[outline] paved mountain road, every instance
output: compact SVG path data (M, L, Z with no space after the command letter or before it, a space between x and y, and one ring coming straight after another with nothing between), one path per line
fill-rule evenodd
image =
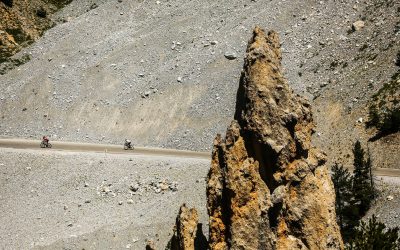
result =
M86 152L96 152L103 153L122 154L147 155L168 156L184 158L197 158L210 159L211 153L207 152L200 152L181 150L169 149L157 148L137 147L133 150L124 150L122 145L104 144L82 143L70 142L54 141L50 141L52 148L40 148L40 141L36 140L14 139L0 139L0 148L28 149L49 150L67 151Z
M44 149L40 148L40 141L36 140L16 139L0 139L0 148L28 149L47 150L67 151L86 152L98 152L116 154L148 155L177 157L182 158L192 158L211 159L211 152L202 152L181 150L157 148L137 147L133 150L124 150L123 145L101 144L69 142L55 141L51 141L52 147L51 149L47 148ZM400 169L374 168L374 175L381 176L400 177Z

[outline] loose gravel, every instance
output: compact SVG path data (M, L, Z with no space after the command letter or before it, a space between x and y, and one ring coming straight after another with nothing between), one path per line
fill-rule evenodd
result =
M116 155L101 153L75 153L50 150L30 150L0 149L0 210L2 214L0 221L0 246L5 249L94 249L105 248L123 249L128 246L134 249L143 249L146 239L154 239L158 248L164 247L171 236L177 213L181 204L185 203L198 209L204 232L207 236L208 224L205 193L205 179L209 166L209 160L171 158L167 157Z

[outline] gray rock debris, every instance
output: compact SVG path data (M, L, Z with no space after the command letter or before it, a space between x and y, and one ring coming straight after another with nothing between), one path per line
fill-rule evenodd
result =
M233 51L229 51L225 52L224 56L229 60L235 60L237 58L237 54Z
M131 185L129 189L134 192L137 192L139 190L140 186L139 184L133 184L135 185Z

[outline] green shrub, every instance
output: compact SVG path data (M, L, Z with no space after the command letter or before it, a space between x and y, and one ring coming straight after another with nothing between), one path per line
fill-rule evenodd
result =
M374 191L372 185L373 182L371 182L372 178L370 168L372 167L365 159L365 152L361 145L360 141L356 141L353 151L354 159L353 184L352 189L355 201L358 206L360 216L363 216L369 209L374 196Z
M332 168L332 175L331 177L334 185L336 198L335 208L337 217L337 222L340 228L342 236L346 242L350 238L353 233L355 227L358 226L358 222L360 218L358 209L354 202L354 196L352 192L352 186L353 178L349 170L345 168L337 163L336 162Z
M368 128L369 127L375 127L378 131L378 138L382 137L382 136L400 131L400 70L392 76L392 80L388 83L384 84L382 88L378 90L378 92L372 96L372 101L368 108L368 114L369 118L366 124Z
M354 156L354 169L352 174L340 164L336 163L332 167L332 181L334 185L336 198L335 209L336 209L337 221L341 231L342 236L345 242L349 242L352 238L358 225L360 220L366 213L370 207L373 200L376 196L376 191L374 187L372 172L372 162L368 153L365 160L365 152L358 140L354 146L353 152Z
M400 249L400 245L399 228L397 227L390 229L386 228L385 224L377 221L375 215L374 215L369 219L368 224L362 221L359 226L355 231L352 239L346 247L346 249L355 250L396 250Z
M36 10L36 14L37 16L42 18L46 18L48 14L45 8L44 7L40 7L40 8Z

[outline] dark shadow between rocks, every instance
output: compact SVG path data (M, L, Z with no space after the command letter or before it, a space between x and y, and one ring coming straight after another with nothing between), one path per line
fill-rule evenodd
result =
M168 243L165 249L166 250L179 250L179 245L177 237L175 234L173 234Z
M208 245L208 241L206 237L203 232L202 226L203 224L202 223L198 223L197 225L197 229L196 234L194 241L194 249L197 250L207 250L209 249ZM165 249L166 250L185 250L180 248L179 241L177 236L175 232L170 239Z
M198 223L197 228L197 230L194 244L195 248L195 250L205 250L209 249L208 244L207 238L206 237L203 232L202 227L202 223Z
M13 0L1 0L1 2L3 2L6 6L11 7L13 6Z

